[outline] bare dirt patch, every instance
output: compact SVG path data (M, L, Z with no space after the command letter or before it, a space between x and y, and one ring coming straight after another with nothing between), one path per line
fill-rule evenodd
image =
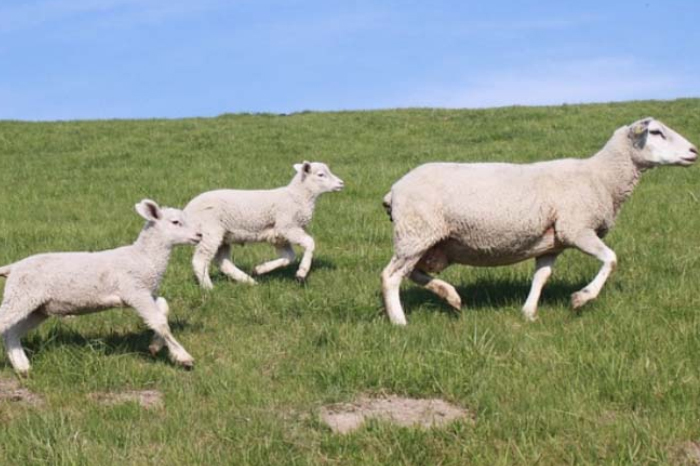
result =
M131 390L122 392L97 392L90 394L90 398L102 404L109 405L114 405L123 404L129 402L135 402L145 409L158 409L163 407L163 397L161 392L157 390Z
M679 445L674 449L672 457L675 464L693 466L700 466L700 442L689 441Z
M2 378L0 380L0 401L18 402L34 406L37 406L43 404L43 400L40 396L33 393L20 385L20 383L16 379Z
M352 403L343 403L323 407L320 412L321 420L330 427L334 433L344 434L360 428L367 419L373 418L407 427L431 428L446 425L458 419L465 419L474 420L473 414L464 409L440 399L417 399L405 398L392 395L377 398L363 397Z

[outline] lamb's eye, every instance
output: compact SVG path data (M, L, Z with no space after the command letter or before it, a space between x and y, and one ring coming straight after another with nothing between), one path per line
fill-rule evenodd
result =
M663 139L667 139L666 138L662 131L661 131L657 129L655 130L650 130L649 133L653 135L657 135L662 137Z
M181 225L181 222L178 220L173 220L170 222L174 225L179 226Z
M326 176L323 172L319 172L317 175L317 176L322 178Z

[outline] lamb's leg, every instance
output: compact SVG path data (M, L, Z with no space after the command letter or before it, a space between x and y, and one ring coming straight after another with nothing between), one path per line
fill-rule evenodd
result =
M530 291L526 301L522 309L523 314L526 320L532 321L536 320L538 304L542 289L547 282L552 272L552 268L557 256L558 255L544 255L536 258L535 266L535 270Z
M35 311L36 307L36 303L24 302L18 302L5 302L0 309L0 332L2 334L8 359L16 372L21 375L27 375L31 367L28 359L21 345L21 338L31 329L35 327L45 320L46 316L42 313Z
M300 245L304 250L304 252L298 269L296 275L297 280L304 281L306 278L310 269L311 264L315 247L315 243L312 237L306 233L303 229L298 229L289 233L286 238L290 243Z
M151 344L149 345L149 349L150 353L154 356L165 346L166 342L158 333L154 332ZM169 306L166 300L162 297L158 297L155 302L158 307L160 311L165 317L166 321L168 317L169 311Z
M581 235L573 242L573 246L586 253L600 260L603 264L595 278L585 287L571 296L572 308L577 309L597 297L606 281L615 268L617 263L616 254L608 247L603 242L593 231L588 231Z
M149 328L151 328L156 334L149 348L153 352L162 341L168 347L170 359L176 363L188 368L194 367L194 359L180 344L173 336L167 321L167 303L164 298L160 297L156 301L149 295L138 294L137 296L125 299L126 303L133 307Z
M231 259L231 244L222 244L218 250L214 259L215 264L217 264L222 272L236 282L246 283L254 285L258 283L253 278L235 266Z
M421 255L419 254L409 258L393 256L390 262L385 268L382 273L382 288L386 311L391 322L397 325L406 325L406 318L400 302L399 290L401 282L406 275L413 269L420 259Z
M289 265L295 258L295 252L289 243L280 246L276 246L276 248L279 258L265 262L256 266L253 272L254 275L262 275L282 267Z
M196 247L193 257L192 262L194 273L201 287L205 289L212 289L213 285L210 278L209 271L209 265L217 253L222 242L223 237L223 233L217 232L211 232L205 234L203 238Z
M461 299L454 286L442 280L435 278L424 272L417 269L414 269L409 276L411 280L444 299L456 310L461 310Z

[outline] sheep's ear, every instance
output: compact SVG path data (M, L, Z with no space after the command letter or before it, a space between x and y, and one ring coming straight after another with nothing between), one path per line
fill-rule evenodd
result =
M646 144L648 133L648 128L653 118L646 118L633 124L630 128L629 132L629 136L632 142L634 147L638 149L643 149Z
M295 169L297 173L301 173L302 175L302 179L304 179L311 171L311 166L310 162L306 161L304 161L300 164L294 164L294 169Z
M134 206L136 210L143 218L147 220L152 221L160 220L162 217L161 210L156 202L149 199L144 199L139 203Z

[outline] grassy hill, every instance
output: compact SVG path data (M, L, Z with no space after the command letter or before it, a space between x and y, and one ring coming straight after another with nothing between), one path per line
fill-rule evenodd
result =
M190 268L191 248L183 247L175 252L160 292L169 300L173 333L196 359L196 369L188 373L146 352L151 335L131 310L112 311L74 319L49 321L26 338L34 373L21 385L44 399L43 405L0 401L0 464L566 464L675 464L686 461L691 442L700 442L700 298L697 285L700 272L700 168L663 168L646 173L606 241L619 256L619 267L599 297L578 316L569 311L568 296L591 280L600 264L575 250L563 254L542 297L538 323L524 323L519 310L528 293L533 263L490 269L454 267L443 273L463 297L465 308L459 317L428 292L407 284L401 294L410 320L407 328L391 327L382 311L379 275L392 254L391 227L380 201L393 182L414 166L429 161L530 161L591 155L603 145L617 127L649 115L657 117L695 143L700 143L700 99L678 101L480 110L402 110L274 115L225 115L209 119L62 122L41 123L0 121L0 264L45 251L106 249L134 241L143 223L132 206L145 196L169 206L182 206L199 192L221 187L264 188L286 184L293 175L292 165L304 159L326 161L347 186L344 192L322 196L310 229L318 248L307 285L296 284L293 267L261 279L257 287L235 284L216 273L212 294L197 288ZM381 393L442 398L471 410L475 417L438 430L416 430L374 421L349 436L336 436L317 419L320 406ZM133 403L106 406L95 401L93 393L153 389L163 393L163 407L146 410ZM244 271L275 255L270 245L234 247L234 260ZM0 378L11 379L13 371L1 356Z

